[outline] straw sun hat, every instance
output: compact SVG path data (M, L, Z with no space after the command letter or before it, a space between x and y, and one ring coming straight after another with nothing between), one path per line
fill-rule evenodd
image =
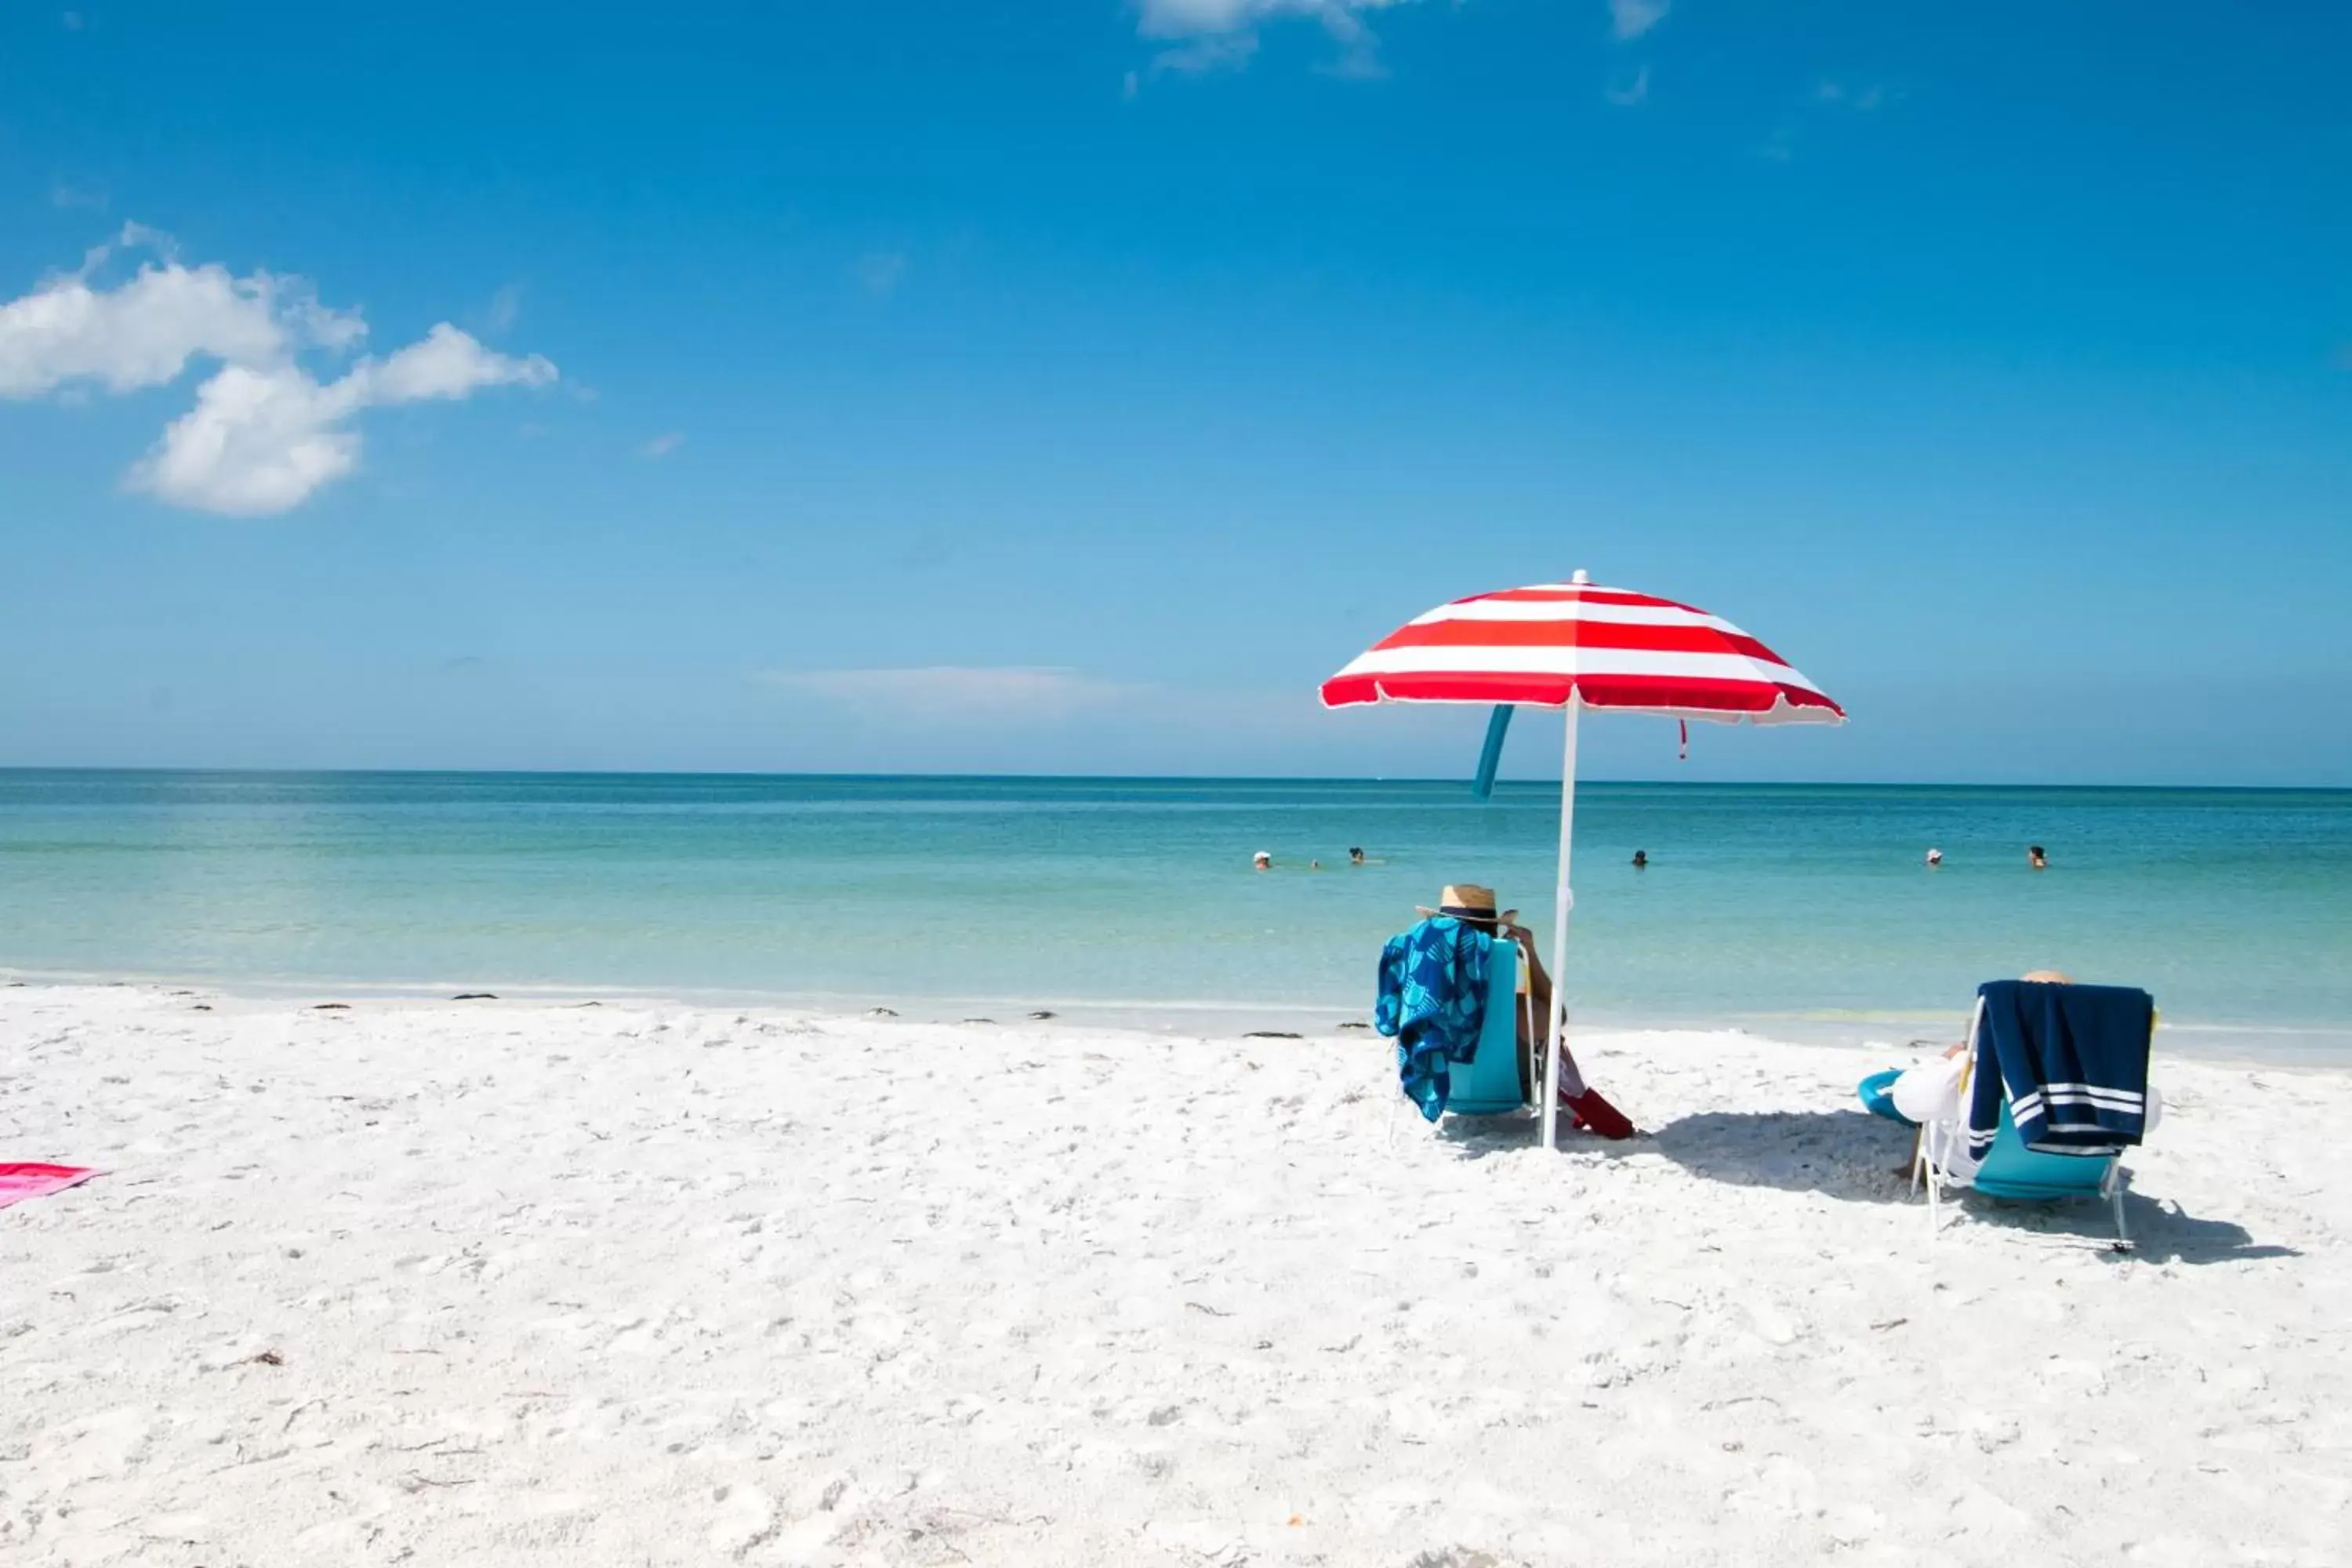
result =
M1490 888L1474 884L1447 885L1442 891L1440 907L1416 906L1419 913L1425 918L1442 916L1463 919L1493 920L1507 925L1514 922L1518 912L1516 909L1497 912L1496 895Z

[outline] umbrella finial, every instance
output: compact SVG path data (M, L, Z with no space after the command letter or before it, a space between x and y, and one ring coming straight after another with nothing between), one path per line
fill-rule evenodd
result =
M1582 569L1578 569L1573 573L1570 580L1572 584L1579 585L1588 585L1590 582L1589 573Z

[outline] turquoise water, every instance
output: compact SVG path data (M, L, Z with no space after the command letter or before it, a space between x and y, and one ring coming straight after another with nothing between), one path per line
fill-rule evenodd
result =
M1378 945L1451 879L1491 883L1536 926L1549 921L1557 786L1505 785L1483 806L1458 783L478 774L319 774L0 771L0 966L19 973L180 977L264 988L351 984L754 993L814 1000L1113 1005L1174 1016L1197 1007L1362 1016ZM2045 965L2153 989L2180 1041L2342 1058L2352 1046L2352 793L1587 784L1580 791L1570 994L1591 1018L1854 1026L1901 1038L1901 1021L1949 1015L1982 979ZM2052 850L2046 873L2025 866L2029 841ZM1270 874L1248 868L1255 848L1277 858ZM1351 843L1377 863L1349 868Z

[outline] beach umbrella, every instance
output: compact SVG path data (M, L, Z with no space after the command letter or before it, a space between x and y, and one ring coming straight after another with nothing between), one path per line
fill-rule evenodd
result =
M1321 701L1328 709L1388 701L1560 707L1565 714L1561 808L1543 1116L1543 1145L1556 1147L1557 1093L1565 1026L1564 984L1580 711L1592 710L1724 722L1843 723L1844 710L1759 641L1721 618L1675 601L1593 584L1580 570L1569 581L1474 595L1432 609L1373 646L1321 685ZM1489 732L1489 752L1497 752L1505 715L1498 711Z

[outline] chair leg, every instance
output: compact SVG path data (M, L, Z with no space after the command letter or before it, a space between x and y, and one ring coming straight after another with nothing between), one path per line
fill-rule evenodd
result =
M1941 1181L1939 1140L1936 1124L1922 1125L1916 1141L1911 1190L1916 1194L1924 1184L1927 1194L1931 1237L1940 1233Z
M2110 1200L2116 1237L2113 1247L2116 1251L2131 1252L2136 1250L2136 1245L2128 1234L2124 1202L2126 1181L2124 1170L2119 1159L2112 1163L2104 1184Z
M1940 1231L1939 1203L1939 1179L1931 1147L1923 1129L1923 1139L1915 1163L1915 1189L1923 1180L1927 1193L1931 1240Z

